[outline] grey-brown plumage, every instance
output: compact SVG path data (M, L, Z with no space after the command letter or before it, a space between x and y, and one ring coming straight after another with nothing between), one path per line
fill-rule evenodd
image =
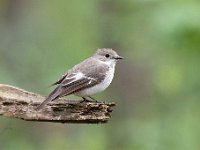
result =
M57 85L57 87L50 94L46 99L38 108L39 109L43 108L48 102L53 101L61 97L66 96L71 94L75 94L82 97L89 96L101 91L105 89L110 83L104 83L103 81L104 81L108 82L104 79L106 79L109 72L109 70L113 70L113 74L114 76L114 71L116 60L122 58L116 52L111 49L99 49L93 56L87 59L81 63L75 66L65 74L56 82L51 85ZM95 85L99 85L102 83L106 84L106 87L104 84L102 90ZM110 80L109 78L109 82L111 82L112 81L112 76ZM92 91L93 87L97 87L93 89ZM87 89L91 89L91 90L87 90Z

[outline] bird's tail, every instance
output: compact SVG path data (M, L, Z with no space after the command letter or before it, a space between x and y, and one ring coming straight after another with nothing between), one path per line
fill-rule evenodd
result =
M55 90L51 92L49 96L37 107L37 110L39 110L43 108L46 104L60 97L60 90L61 92L59 85Z

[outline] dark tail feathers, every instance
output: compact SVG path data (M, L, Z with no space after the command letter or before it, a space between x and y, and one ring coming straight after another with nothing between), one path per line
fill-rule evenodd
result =
M61 93L59 92L61 91L59 85L55 90L51 92L49 96L37 107L37 110L39 110L43 108L46 104L58 98L59 98Z

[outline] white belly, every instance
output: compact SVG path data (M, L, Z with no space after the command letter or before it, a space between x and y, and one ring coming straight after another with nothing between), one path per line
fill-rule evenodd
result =
M107 73L106 77L101 83L87 89L80 91L76 93L75 94L75 95L83 97L95 95L95 94L103 91L109 86L112 81L113 80L115 67L111 68L110 69Z

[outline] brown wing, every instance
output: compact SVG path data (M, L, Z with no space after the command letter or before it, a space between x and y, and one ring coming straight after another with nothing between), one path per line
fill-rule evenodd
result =
M62 93L60 93L60 97L69 95L80 91L86 88L92 87L93 86L101 82L104 78L103 74L101 77L97 79L98 78L93 78L89 79L87 78L83 78L79 80L72 82L68 84L60 84L60 87L61 85L63 90Z
M67 73L60 79L52 85L58 85L49 95L45 101L37 108L40 109L45 106L48 102L53 101L61 97L69 95L80 91L86 88L92 87L93 86L99 83L104 80L105 76L105 72L109 70L108 66L104 65L99 65L96 61L92 61L92 59L87 59L79 65L76 66ZM78 72L82 72L84 75L85 76L81 78L76 80L73 77L74 74Z
M84 78L82 78L79 80L69 83L69 81L63 80L63 83L62 83L56 87L56 89L52 92L50 94L45 101L41 103L39 107L36 109L40 109L44 107L48 102L53 101L61 97L69 95L75 93L84 89L87 88L91 87L97 84L103 80L104 79L104 75L102 75L102 76L97 79L99 80ZM67 83L69 84L66 84Z
M81 90L82 89L90 85L88 85L89 81L86 79L81 79L81 80L74 82L66 86L62 86L63 92L62 90L62 94L61 92L60 95L61 97L69 95Z

